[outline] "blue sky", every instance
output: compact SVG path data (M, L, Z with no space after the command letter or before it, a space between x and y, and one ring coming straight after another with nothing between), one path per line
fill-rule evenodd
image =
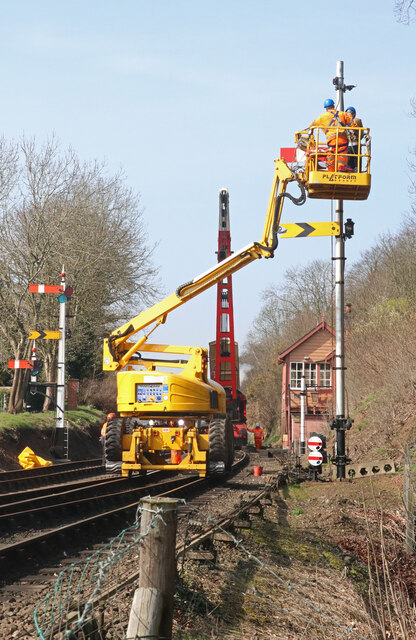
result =
M2 133L11 140L24 133L41 141L54 132L64 147L71 145L82 159L106 159L112 172L123 166L130 186L140 194L151 241L159 243L155 256L164 290L157 297L163 297L216 262L219 189L229 188L232 244L234 251L261 237L275 161L281 146L292 146L294 133L322 112L323 99L336 96L332 83L338 60L344 60L345 83L358 85L345 99L371 129L373 141L372 192L367 203L345 202L345 216L354 218L357 233L345 249L350 264L386 230L395 231L410 205L408 161L416 139L416 120L409 117L411 98L416 95L414 70L416 29L395 23L392 1L364 0L360 6L347 3L256 1L138 0L31 1L3 2L0 38L2 101ZM281 283L286 268L330 256L330 239L281 240L275 259L257 261L233 277L236 338L241 345L262 304L265 287ZM157 340L175 344L206 344L215 337L215 289L174 311L164 326L158 329ZM281 221L329 221L332 203L308 201L301 209L286 203Z

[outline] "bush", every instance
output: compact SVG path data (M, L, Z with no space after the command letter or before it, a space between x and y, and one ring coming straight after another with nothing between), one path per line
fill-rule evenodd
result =
M95 378L85 380L80 383L80 393L79 400L80 404L93 406L105 413L113 412L116 410L117 400L117 395L116 376L113 374L105 374L104 377L99 379Z

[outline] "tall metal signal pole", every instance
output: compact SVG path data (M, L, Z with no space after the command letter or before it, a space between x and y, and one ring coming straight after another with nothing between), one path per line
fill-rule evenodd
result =
M59 297L59 330L61 334L58 345L57 381L56 398L56 431L55 452L63 456L67 453L67 443L64 442L66 433L64 431L65 426L64 422L65 418L64 412L65 402L65 350L66 328L66 296L63 292ZM61 275L61 285L62 291L65 292L66 286L64 266L63 265Z
M335 349L336 417L331 421L331 429L336 429L336 450L335 463L337 467L337 479L344 479L347 460L345 445L345 432L352 426L352 421L345 417L345 362L344 339L344 283L345 261L345 237L343 233L344 226L343 217L343 200L336 200L336 220L339 225L340 235L336 236L335 247L335 335L336 342ZM344 85L344 61L337 61L337 74L333 81L337 94L337 109L344 111L344 92L352 89L353 85Z

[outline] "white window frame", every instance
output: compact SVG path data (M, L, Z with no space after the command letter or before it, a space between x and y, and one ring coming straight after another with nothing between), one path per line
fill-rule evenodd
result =
M317 387L317 364L309 362L290 362L290 385L291 389L301 389L301 376L305 374L305 383L306 387Z
M319 386L323 388L332 388L332 367L330 363L319 363Z

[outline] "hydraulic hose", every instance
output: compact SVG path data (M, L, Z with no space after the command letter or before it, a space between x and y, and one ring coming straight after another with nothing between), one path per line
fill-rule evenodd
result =
M297 206L302 206L306 201L306 190L304 184L300 180L296 180L301 192L300 195L296 197L287 192L282 193L277 196L275 206L272 227L272 242L271 246L263 245L257 242L255 244L263 250L269 252L272 258L278 244L278 229L277 222L279 213L281 206L281 202L283 198L288 198L291 202Z
M108 345L110 353L114 360L118 360L117 359L113 343L114 343L115 340L122 338L129 335L134 332L134 328L133 325L129 325L129 326L124 332L117 335L110 335L108 339Z

